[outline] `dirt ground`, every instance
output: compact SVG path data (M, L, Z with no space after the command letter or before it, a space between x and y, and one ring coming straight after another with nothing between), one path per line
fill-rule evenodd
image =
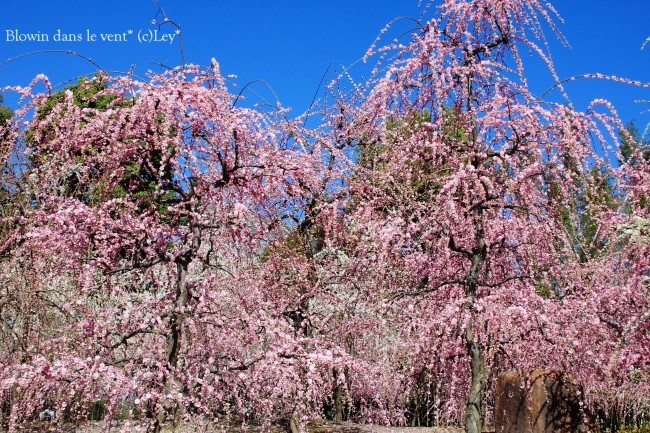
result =
M461 433L464 429L457 427L391 427L356 424L348 422L338 423L326 421L317 421L308 423L305 433ZM100 422L91 422L80 426L56 427L45 424L35 425L33 429L26 430L26 432L79 433L118 433L122 431L129 433L146 433L146 425L134 422L127 426L122 422L113 426L109 427ZM245 427L214 423L198 424L185 424L174 427L170 426L164 428L163 433L261 433L266 431L260 427L252 426ZM270 433L285 433L290 431L288 426L280 424L271 425Z

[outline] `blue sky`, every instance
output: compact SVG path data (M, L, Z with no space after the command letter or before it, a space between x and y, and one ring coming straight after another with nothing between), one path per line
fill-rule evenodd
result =
M268 82L285 106L293 107L296 114L306 110L326 69L331 63L330 76L343 65L350 65L360 58L385 24L397 16L419 17L418 0L401 0L259 1L159 0L168 17L182 26L185 63L208 64L213 56L219 61L223 74L236 74L239 87L257 78ZM149 69L161 71L157 63L175 67L181 63L179 37L163 36L176 30L172 25L161 26L154 42L138 42L137 34L146 35L159 28L151 24L158 10L152 0L114 0L109 2L58 0L33 0L29 2L6 0L0 5L0 62L26 53L43 50L72 50L90 58L107 71L128 71L134 64L136 73L142 75ZM565 21L560 27L572 46L565 49L550 36L552 54L561 78L584 73L604 73L650 82L650 46L642 51L641 46L650 33L650 0L619 0L617 7L611 0L560 0L553 2ZM26 85L38 73L45 73L55 85L74 82L78 76L94 72L97 68L83 59L60 53L40 53L22 57L0 65L0 85ZM595 80L583 80L567 84L567 91L578 109L583 109L593 98L607 98L615 104L623 121L635 119L641 125L648 124L650 104L637 104L635 100L650 100L650 90L614 83L600 83ZM540 63L531 56L528 66L531 79L540 92L553 82ZM39 33L48 35L48 41L34 42L11 40ZM81 41L54 41L58 29L61 35L81 35ZM408 21L401 21L392 32L393 37L411 26ZM361 78L365 70L359 65L349 69L354 78ZM102 41L101 34L107 35L127 41ZM96 34L96 42L87 41L88 35ZM16 99L6 94L9 104Z

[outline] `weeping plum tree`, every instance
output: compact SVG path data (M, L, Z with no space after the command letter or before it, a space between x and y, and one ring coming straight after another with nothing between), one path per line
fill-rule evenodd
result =
M249 403L244 395L246 374L264 359L269 345L282 352L282 338L273 338L289 327L283 318L268 317L256 308L263 285L250 276L258 264L257 257L274 239L288 234L282 221L290 207L296 215L310 193L326 184L319 171L322 156L294 131L296 124L284 119L281 112L270 114L236 106L237 98L228 92L215 64L207 70L191 67L152 77L149 83L129 78L98 77L55 95L20 89L31 100L4 131L2 162L15 168L24 199L19 211L3 216L2 284L3 344L0 394L4 405L3 422L11 431L30 419L46 404L57 411L59 420L86 417L88 403L100 399L114 416L120 401L127 395L136 410L156 416L151 428L158 431L165 414L228 412L231 406L244 412ZM20 127L30 109L37 113L24 130ZM79 103L79 93L88 98Z
M293 428L307 417L323 416L328 409L365 421L401 424L415 415L404 410L435 412L435 422L464 423L468 433L481 432L494 377L502 370L546 367L570 372L580 379L591 406L631 404L638 414L647 409L650 308L647 235L649 179L642 146L627 139L623 156L610 152L621 126L606 101L596 100L582 112L567 104L541 101L527 86L521 50L540 55L556 79L541 29L555 30L552 7L535 0L445 0L435 9L436 17L414 32L408 43L378 49L385 55L367 89L323 107L318 128L306 129L304 119L290 120L281 108L269 112L245 107L228 90L215 62L210 68L186 67L142 81L130 77L98 77L61 92L37 92L34 86L18 89L29 102L1 129L2 197L9 197L0 217L0 417L9 431L21 428L45 405L55 409L57 422L87 417L89 405L99 400L113 419L125 405L131 417L149 418L152 431L159 431L166 417L239 415L242 420L291 417ZM354 166L351 147L362 148Z
M635 246L622 259L620 226L627 218L620 200L602 194L633 194L648 187L639 167L613 167L617 156L607 149L617 141L620 124L606 101L596 100L584 111L576 111L572 105L543 101L528 87L521 51L539 54L557 80L542 32L545 26L560 36L553 22L554 9L544 2L511 0L447 1L437 6L437 16L413 34L409 44L387 46L376 51L396 53L392 61L380 65L384 74L372 82L362 104L351 104L346 110L354 113L346 134L357 139L363 158L350 187L356 203L348 218L366 233L366 241L358 244L357 258L372 255L377 288L390 276L401 275L382 288L411 311L413 327L420 329L423 352L431 355L428 364L436 381L451 389L446 397L453 420L463 416L467 433L479 433L484 425L486 401L495 375L503 369L552 368L572 372L582 380L591 403L609 405L619 385L630 382L629 370L640 367L647 380L647 344L648 276ZM635 340L624 335L634 329Z

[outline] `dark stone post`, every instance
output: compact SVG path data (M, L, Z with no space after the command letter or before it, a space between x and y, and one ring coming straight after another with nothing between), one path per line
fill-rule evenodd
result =
M580 407L582 393L580 387L575 378L568 374L547 370L535 370L521 374L516 372L504 373L500 375L497 382L495 399L494 418L496 433L576 433L586 431Z

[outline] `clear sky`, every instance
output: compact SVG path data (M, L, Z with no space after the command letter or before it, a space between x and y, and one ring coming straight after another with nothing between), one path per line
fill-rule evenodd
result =
M360 58L385 24L397 16L419 17L418 0L344 0L312 1L282 0L277 1L159 0L169 18L181 25L185 62L207 65L213 56L220 62L222 73L238 75L237 83L240 87L252 80L261 79L269 83L285 106L293 107L296 114L306 110L328 65L332 64L329 75ZM72 50L91 59L106 71L128 71L134 64L136 73L142 75L149 69L161 71L160 63L170 66L181 65L179 38L171 24L159 27L152 24L153 19L163 20L153 0L114 0L110 1L34 0L28 2L3 0L0 6L0 62L28 53L43 50ZM641 46L650 33L650 0L620 0L615 3L610 0L557 0L552 2L565 20L559 27L572 45L570 49L553 42L550 48L561 78L579 74L600 72L650 82L650 45L642 51ZM79 76L94 72L97 68L86 60L66 54L44 52L14 59L0 65L0 85L27 85L37 73L45 73L55 85L73 81ZM623 121L635 120L643 126L650 121L650 115L644 113L650 106L633 102L640 99L650 100L650 90L613 83L599 83L593 79L567 84L567 91L579 110L594 98L607 98L616 105ZM545 89L553 81L539 62L531 56L528 69L537 89ZM404 19L389 33L395 36L413 26ZM360 79L364 71L360 65L349 69L353 77ZM27 41L30 34L41 41ZM7 103L16 99L6 95ZM157 40L150 42L144 40L151 37Z

